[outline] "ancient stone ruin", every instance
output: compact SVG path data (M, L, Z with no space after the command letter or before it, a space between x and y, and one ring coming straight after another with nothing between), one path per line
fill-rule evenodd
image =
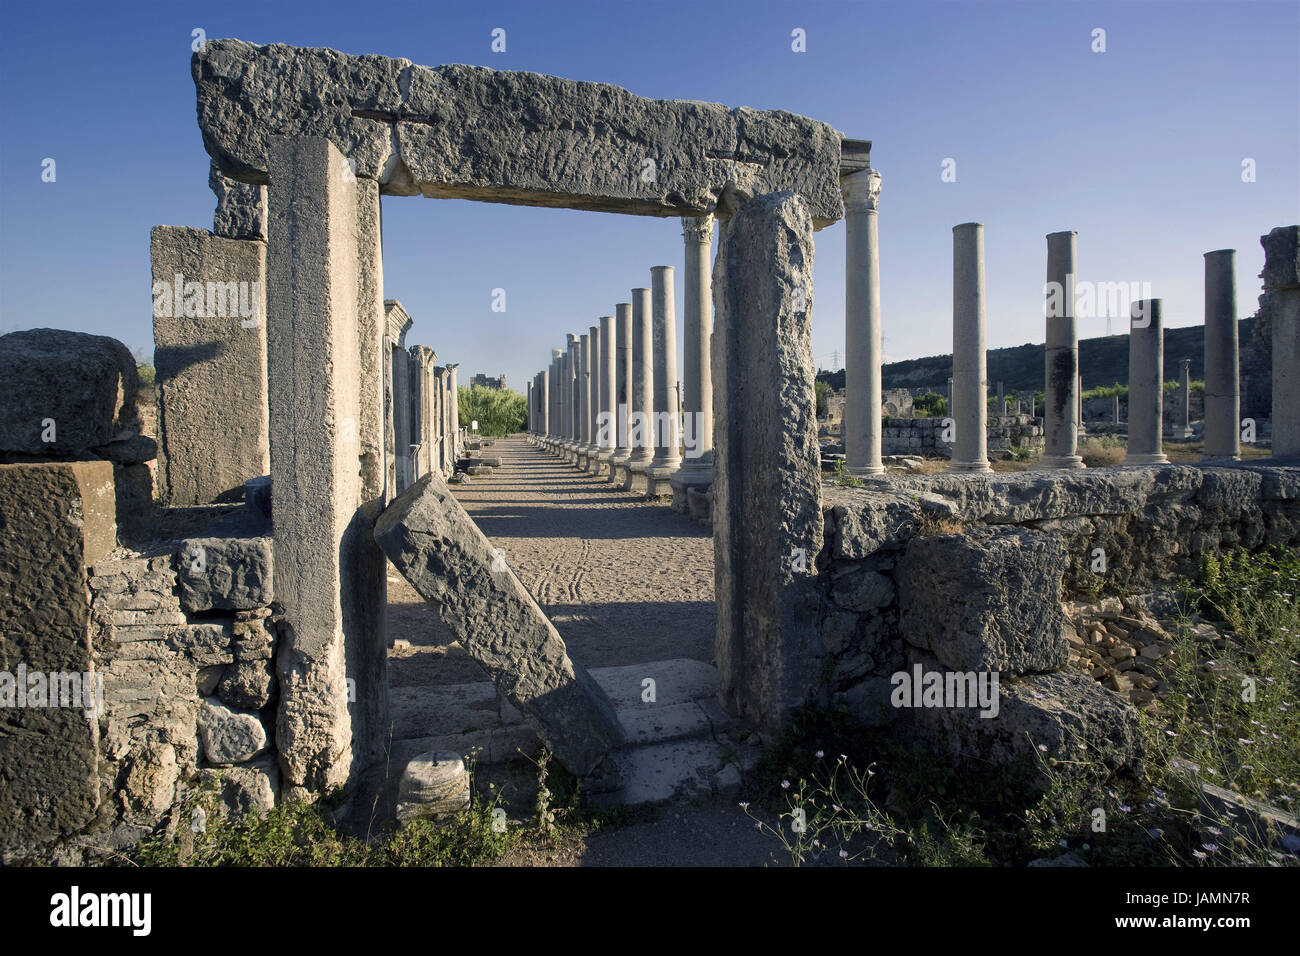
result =
M983 225L955 226L952 412L903 438L911 397L882 394L877 216L883 176L870 165L870 144L793 113L641 98L603 83L213 39L191 61L216 210L212 229L157 225L150 236L158 406L156 444L139 423L135 362L114 339L39 329L0 337L0 371L11 385L0 420L0 668L85 676L74 707L5 709L0 744L0 852L76 862L168 826L188 788L215 779L234 814L343 789L362 794L385 757L391 710L385 625L390 564L431 606L492 683L499 709L578 777L586 798L610 803L662 798L647 779L679 781L651 745L664 742L630 717L641 677L575 662L559 629L449 489L500 464L459 422L457 365L406 339L414 320L383 285L380 196L447 197L682 219L684 368L678 371L673 266L660 265L615 308L557 347L527 386L529 441L619 491L690 515L712 527L716 613L715 665L674 669L693 690L671 703L712 737L688 769L717 790L737 787L716 737L769 743L802 705L838 706L972 766L1007 763L1037 745L1056 755L1081 738L1109 771L1135 767L1143 757L1133 703L1066 664L1075 630L1065 610L1090 589L1093 551L1105 550L1113 580L1154 592L1216 549L1300 545L1300 227L1278 227L1265 236L1264 288L1272 300L1272 460L1242 462L1232 251L1207 254L1205 464L1169 465L1163 455L1160 300L1134 304L1126 468L1083 469L1074 301L1049 307L1043 415L987 416ZM811 357L814 234L844 216L848 261L844 466L862 486L827 485L822 476ZM998 713L891 705L891 676L913 670L1002 675ZM413 754L398 802L461 800L456 751ZM949 444L947 471L930 476L888 474L883 448ZM989 431L1008 443L1042 442L1042 469L1020 475L990 474ZM1048 235L1047 278L1072 289L1076 234ZM649 156L659 172L651 182L634 175Z

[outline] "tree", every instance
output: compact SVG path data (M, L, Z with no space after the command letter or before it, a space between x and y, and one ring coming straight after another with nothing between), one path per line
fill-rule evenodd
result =
M495 389L482 386L459 386L458 391L459 424L469 429L476 420L478 424L478 434L488 436L503 436L522 431L526 426L527 400L525 395L508 389Z

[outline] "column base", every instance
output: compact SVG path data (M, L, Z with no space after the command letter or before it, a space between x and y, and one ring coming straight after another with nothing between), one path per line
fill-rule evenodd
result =
M1036 464L1028 470L1035 471L1083 469L1087 467L1080 456L1045 456Z
M646 476L646 472L650 464L650 460L629 461L626 467L622 488L626 491L638 494L645 494L648 482Z
M947 469L949 473L965 473L969 474L980 473L992 473L993 470L988 460L968 462L951 461Z
M1167 456L1162 453L1147 453L1139 454L1127 455L1123 461L1123 465L1151 465L1166 464L1170 462Z
M610 484L621 483L620 470L625 468L630 458L630 450L624 451L618 451L617 449L610 462L610 467L607 475L607 479Z
M652 463L646 470L646 489L644 493L646 498L656 500L673 498L674 493L671 482L677 470L675 466L656 466Z
M847 472L856 477L860 477L881 475L886 473L886 468L881 464L869 464L861 466L845 466Z
M672 496L672 502L671 506L674 511L684 514L690 514L689 501L689 493L691 489L702 490L712 485L713 481L712 470L693 469L687 466L679 467L669 480Z
M611 462L613 458L613 451L607 450L598 455L596 459L596 468L593 474L598 477L604 477L609 475L610 471Z

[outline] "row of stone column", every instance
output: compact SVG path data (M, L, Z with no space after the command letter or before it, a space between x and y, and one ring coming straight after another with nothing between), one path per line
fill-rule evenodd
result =
M463 438L459 423L458 400L458 364L436 365L437 356L434 350L425 346L410 346L407 358L408 371L407 400L409 430L404 437L407 453L399 462L396 493L434 470L445 477L451 475L463 450ZM401 363L396 349L393 354L394 367Z
M846 398L843 427L847 468L856 475L882 475L881 348L877 214L881 175L870 168L840 177L846 212ZM950 413L955 433L950 471L988 473L987 432L986 320L983 224L966 222L953 228L953 377L950 383ZM1076 232L1048 234L1044 429L1045 447L1040 469L1073 469L1085 467L1077 449L1082 426L1077 324L1075 316ZM1239 460L1241 433L1234 249L1205 253L1205 398L1204 461ZM1279 227L1260 239L1266 251L1265 291L1277 300L1273 325L1273 458L1286 460L1300 455L1300 377L1297 373L1300 297L1297 226ZM1132 303L1130 345L1128 465L1167 462L1162 450L1163 323L1161 299ZM1184 364L1183 401L1187 402L1189 372ZM1182 434L1188 432L1185 408Z
M653 266L650 286L631 289L631 301L617 304L613 315L605 315L583 335L567 335L566 350L553 349L551 364L534 376L529 392L529 430L557 455L623 489L655 498L671 497L674 509L687 512L689 491L707 488L713 481L712 379L711 374L712 300L710 258L713 216L682 219L685 244L685 300L684 307L685 375L679 384L677 372L677 333L673 266Z

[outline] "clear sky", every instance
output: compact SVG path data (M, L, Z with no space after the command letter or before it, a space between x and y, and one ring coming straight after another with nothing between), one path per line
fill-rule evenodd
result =
M151 349L149 229L156 224L211 226L213 208L189 68L191 33L404 57L426 65L465 63L611 83L648 97L692 99L805 113L873 146L873 164L884 178L879 220L884 348L891 360L948 352L951 344L951 227L972 220L986 224L989 348L1041 341L1047 232L1077 230L1080 279L1150 284L1170 327L1202 322L1203 252L1238 249L1239 313L1254 313L1262 264L1259 237L1273 226L1300 222L1300 5L1296 2L777 3L645 2L311 3L3 3L0 34L0 332L48 325L112 335L134 348ZM504 371L520 389L569 331L580 333L649 280L651 265L676 265L680 305L683 251L679 221L408 197L384 198L385 296L400 299L416 320L408 341L434 346L441 361L460 361L462 377ZM820 367L844 350L844 235L842 222L817 233L813 346ZM1106 334L1105 317L1080 319L1080 336ZM491 52L491 30L506 29L507 52ZM495 288L507 290L507 312L490 310ZM56 160L56 182L41 182L43 159ZM793 30L805 31L807 52L792 51ZM955 161L956 182L942 181L947 159ZM1105 30L1105 52L1093 52L1096 29ZM1255 182L1242 181L1246 160L1253 160Z

